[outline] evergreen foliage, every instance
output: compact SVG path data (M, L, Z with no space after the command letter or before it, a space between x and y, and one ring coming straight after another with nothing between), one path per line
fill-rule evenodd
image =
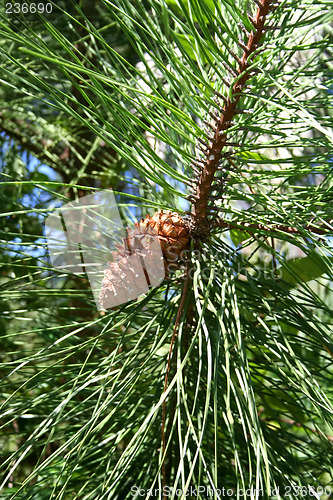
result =
M110 499L149 498L149 489L156 490L155 498L220 498L224 496L258 498L328 498L333 485L332 446L333 436L332 233L332 152L333 134L332 87L332 0L281 0L278 4L264 0L141 0L58 1L51 4L53 13L6 13L7 4L0 6L1 111L0 115L1 167L1 320L1 398L0 409L1 499ZM98 312L87 278L51 268L42 227L48 214L70 200L106 187L114 190L125 226L159 209L177 211L188 221L192 236L184 263L157 288L113 310ZM211 146L221 129L218 158L211 160ZM237 101L230 118L222 122L228 106ZM245 85L236 87L241 77Z

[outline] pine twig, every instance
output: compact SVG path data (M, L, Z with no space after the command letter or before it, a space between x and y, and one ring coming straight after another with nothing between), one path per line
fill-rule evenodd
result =
M244 231L248 231L252 232L260 230L260 231L273 232L283 232L289 234L295 234L304 235L304 231L309 231L315 234L322 235L327 235L329 232L333 234L333 220L328 221L320 226L316 226L309 224L302 226L303 230L297 228L292 226L278 224L270 226L258 223L240 223L232 221L220 220L216 221L212 224L212 227L216 227L228 229L238 229Z
M187 264L186 269L186 275L183 289L180 303L177 314L174 328L170 346L167 365L165 377L164 388L164 393L166 392L168 385L168 377L170 369L171 362L171 358L174 344L177 334L179 324L184 308L188 288L189 272L189 268ZM166 399L164 399L162 407L162 423L161 427L162 441L162 467L163 489L163 496L164 500L168 497L164 494L166 484L165 463L166 454L165 432L166 408Z
M258 7L255 17L252 19L253 29L250 33L246 32L248 37L242 57L239 60L238 67L235 73L239 77L233 87L230 98L225 103L220 116L216 124L215 131L211 143L207 149L204 169L201 173L196 188L196 198L193 207L192 214L194 226L202 225L207 218L208 204L212 183L217 170L222 150L227 144L226 132L234 118L238 104L247 81L250 76L248 69L250 59L259 46L263 34L267 14L268 14L271 0L263 0L257 3Z

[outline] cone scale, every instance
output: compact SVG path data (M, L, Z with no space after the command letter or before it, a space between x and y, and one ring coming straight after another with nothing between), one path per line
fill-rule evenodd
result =
M160 264L156 260L156 254L152 249L158 240L163 255L165 271L168 275L171 263L176 264L190 239L189 230L181 216L175 212L164 212L160 209L151 216L147 214L146 218L136 223L134 228L127 228L127 235L122 244L116 245L116 250L111 252L112 258L104 272L100 295L100 303L103 308L113 307L114 302L123 303L136 298L140 295L140 291L144 288L145 279L149 285L154 286L154 268ZM142 267L142 256L144 256L144 261L148 263L149 268Z

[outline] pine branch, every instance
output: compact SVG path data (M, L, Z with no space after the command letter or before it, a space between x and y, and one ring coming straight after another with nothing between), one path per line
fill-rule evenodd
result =
M317 226L310 224L303 226L303 230L292 226L284 225L279 224L270 226L258 223L240 223L232 221L221 220L215 221L212 225L212 227L216 227L228 229L238 229L242 231L248 231L252 232L259 231L263 231L272 233L281 232L289 234L298 235L304 235L304 232L307 231L320 235L326 235L329 233L333 233L333 220L327 221L319 226Z
M13 140L22 150L35 157L41 162L51 167L60 174L66 183L72 182L72 174L68 174L67 170L71 168L71 163L76 163L76 170L80 169L82 165L79 155L86 156L88 150L91 143L91 131L83 129L80 138L80 142L77 140L78 145L72 143L72 147L45 134L42 136L40 130L36 129L33 125L23 120L12 117L8 117L4 114L0 112L0 133L4 134L7 138ZM100 172L110 168L110 163L114 157L115 153L112 149L105 144L101 143L98 153L93 155L85 169L86 177L80 180L81 184L94 185L94 180L92 174L95 171Z
M54 164L56 168L59 168L60 163L55 162L54 155L58 157L62 160L62 153L53 151L56 149L57 145L52 144L50 148L51 139L39 137L31 125L20 120L6 117L0 112L0 132L7 136L8 138L12 139L25 151L39 159L39 160L48 164ZM38 137L38 140L32 140L32 136Z
M186 271L186 275L184 284L180 303L177 314L174 328L169 351L167 366L165 377L164 388L164 392L166 392L168 385L168 378L170 369L173 347L177 334L178 328L180 321L182 313L183 313L188 290L189 272L189 266L187 265ZM165 469L166 449L165 429L166 411L166 401L164 398L162 409L162 423L161 427L162 441L162 466L163 488L167 487L166 486L166 473ZM164 494L165 500L167 498Z
M217 120L215 130L211 142L207 147L205 155L205 162L197 184L192 213L193 220L195 229L201 226L207 217L207 206L213 180L219 164L222 149L227 145L227 131L234 117L237 113L237 106L251 72L247 70L252 56L260 44L261 39L264 34L266 17L269 11L270 4L270 0L262 0L262 3L257 2L258 8L255 17L250 19L254 27L253 31L248 34L248 39L241 58L235 58L238 65L237 72L239 77L232 89L231 97L227 98L219 118L213 117Z

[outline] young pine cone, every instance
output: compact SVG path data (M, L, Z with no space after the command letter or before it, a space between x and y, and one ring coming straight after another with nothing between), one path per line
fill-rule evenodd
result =
M182 217L176 212L172 212L168 211L164 213L162 210L158 210L151 218L147 213L147 217L134 225L139 226L142 228L150 228L154 230L157 235L162 249L163 255L166 261L172 263L177 262L182 252L186 246L190 238L188 229Z
M108 267L104 272L104 278L102 282L99 300L102 307L106 309L137 298L140 294L148 292L148 286L158 286L163 280L170 264L178 261L182 251L186 246L190 238L188 229L180 215L174 212L164 212L160 210L151 217L147 214L146 218L136 223L134 229L127 228L127 236L121 245L116 245L117 250L111 252L113 260L108 262Z

